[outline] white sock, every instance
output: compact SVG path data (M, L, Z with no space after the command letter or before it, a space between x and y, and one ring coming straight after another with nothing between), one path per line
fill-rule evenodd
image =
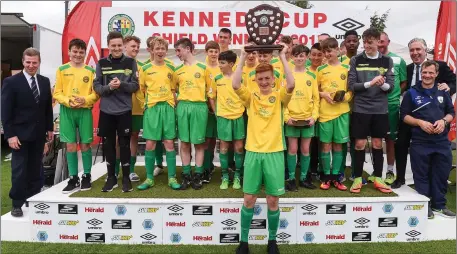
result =
M394 165L388 165L387 167L387 171L392 172L393 172L393 169Z

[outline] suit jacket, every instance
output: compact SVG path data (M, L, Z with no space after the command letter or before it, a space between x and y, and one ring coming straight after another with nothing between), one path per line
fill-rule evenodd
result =
M439 65L439 72L437 77L436 80L437 83L445 83L449 86L450 90L450 95L452 96L456 91L456 76L445 62L441 61L436 61ZM415 63L412 63L407 66L407 89L411 88L411 83L413 78L414 64Z
M17 136L20 141L41 141L45 139L47 131L53 131L53 118L52 99L50 82L48 78L38 74L36 75L40 94L39 103L36 103L31 89L23 71L12 76L5 79L2 86L1 103L1 119L3 126L5 139Z

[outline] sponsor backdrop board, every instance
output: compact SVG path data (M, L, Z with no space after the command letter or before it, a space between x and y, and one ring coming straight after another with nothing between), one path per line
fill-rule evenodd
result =
M167 204L162 203L140 204L131 203L117 204L56 203L48 202L30 202L31 241L38 242L90 243L140 244L237 244L240 240L240 222L241 202L226 204L216 202L209 204L203 200L195 199L195 203L189 203L189 199ZM280 244L324 243L347 242L372 242L395 241L407 242L420 241L425 238L427 211L427 201L412 202L380 202L374 203L346 202L338 202L338 199L329 199L337 202L297 202L297 198L289 204L286 199L280 205L281 214L277 240ZM250 244L267 244L268 238L267 206L264 202L254 206L254 215L249 237Z

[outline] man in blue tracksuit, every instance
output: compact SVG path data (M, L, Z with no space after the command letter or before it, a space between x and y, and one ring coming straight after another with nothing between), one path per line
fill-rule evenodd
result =
M428 218L432 219L435 212L445 217L454 218L456 214L446 208L446 200L445 196L447 189L447 183L452 165L452 160L451 145L448 139L449 124L454 117L455 113L449 93L443 90L438 90L435 80L438 74L439 65L434 61L425 61L422 65L421 73L422 81L406 92L402 102L400 110L401 118L405 123L412 126L412 140L410 150L411 164L415 188L418 193L430 198L430 205L428 211Z

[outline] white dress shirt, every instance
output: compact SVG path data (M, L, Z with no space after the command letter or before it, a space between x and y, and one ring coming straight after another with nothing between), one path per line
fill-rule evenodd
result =
M411 87L414 86L415 86L416 82L416 64L413 63L413 72L412 76ZM426 61L428 59L426 58L419 66L419 81L421 81L421 67L422 63Z
M23 72L23 73L27 80L30 88L32 89L32 76L28 74L24 69ZM36 74L33 76L35 79L35 80L38 92L40 95L40 91L38 83L37 75Z

